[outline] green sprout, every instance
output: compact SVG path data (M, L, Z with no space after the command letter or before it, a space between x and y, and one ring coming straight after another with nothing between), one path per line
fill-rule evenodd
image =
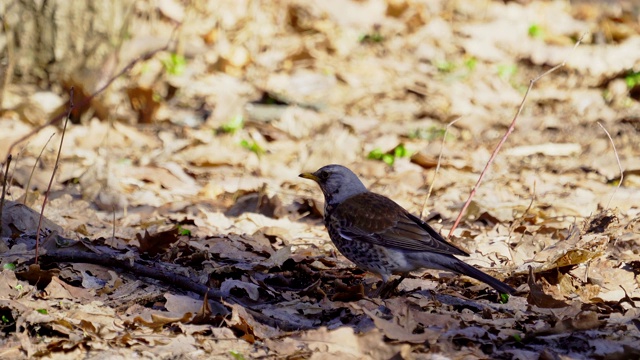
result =
M464 66L470 71L471 71L475 70L478 60L474 57L472 56L470 57L464 61Z
M174 75L180 75L185 72L186 66L186 60L183 55L178 54L174 53L171 53L168 58L162 59L162 63L169 74Z
M637 86L640 85L640 71L634 72L636 71L629 71L627 75L625 77L625 82L628 88L632 89Z
M409 156L409 152L403 144L400 144L393 149L393 154L395 158L405 157Z
M237 351L233 350L232 350L229 352L232 357L236 360L245 360L245 358L242 354Z
M540 25L536 24L532 24L528 29L528 33L529 37L538 39L544 37L544 30Z
M411 139L416 139L429 140L429 141L444 137L446 130L445 128L441 128L434 126L427 128L418 128L409 132L408 137Z
M244 117L241 115L236 115L229 121L221 126L220 129L222 132L229 133L234 133L238 130L242 129L244 125Z
M370 159L382 161L391 167L394 163L396 158L406 157L410 156L410 153L403 144L400 144L389 152L383 153L381 149L377 148L373 150L368 154L367 158Z
M438 61L434 64L439 72L448 73L450 73L454 71L456 67L456 65L454 62L445 60L446 61Z
M498 75L501 79L506 81L510 81L512 78L517 72L517 65L513 64L502 64L497 66Z
M37 312L41 314L46 314L44 315L48 314L48 311L45 309L36 309Z
M258 144L254 141L242 140L240 143L241 146L246 149L258 155L259 156L265 153L265 150Z
M15 271L16 267L15 264L11 263L7 263L3 265L3 269L6 270L8 270Z
M384 37L378 32L377 31L370 34L364 34L359 37L358 41L361 43L379 43L383 41L384 41Z
M504 304L508 302L509 298L509 294L505 294L507 293L503 294L500 294L500 298L499 302Z
M191 236L191 231L188 229L184 228L180 226L178 226L178 233L182 236Z

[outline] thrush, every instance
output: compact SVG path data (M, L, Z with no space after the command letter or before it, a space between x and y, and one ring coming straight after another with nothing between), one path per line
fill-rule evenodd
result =
M383 289L393 274L402 275L395 285L396 287L409 272L423 268L442 270L463 274L485 283L502 293L514 294L515 289L453 256L469 256L467 252L447 241L425 222L385 196L368 191L357 175L344 166L334 164L325 166L312 173L303 173L298 176L315 181L320 187L325 197L324 221L331 240L344 256L361 268L379 275L383 281Z

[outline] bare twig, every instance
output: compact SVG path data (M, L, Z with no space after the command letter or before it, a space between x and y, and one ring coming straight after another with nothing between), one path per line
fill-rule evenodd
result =
M43 216L44 211L46 206L51 187L57 170L59 165L59 161L61 154L67 125L71 116L71 114L74 108L73 98L74 92L73 86L70 91L69 98L69 105L66 119L64 123L61 135L61 139L53 170L51 175L47 189L44 195L44 198L40 214L39 219L36 235L35 256L35 263L38 264L39 242L40 234Z
M36 161L33 167L25 187L25 196L23 204L25 204L26 206L31 181L36 168L41 158L44 151L54 135L55 135L55 131L50 137L42 148L41 151L36 159Z
M112 205L112 223L113 221L112 228L112 242L115 244L116 223L116 216L115 209L115 205Z
M431 194L440 168L447 135L450 128L453 125L463 117L459 117L454 120L448 123L445 129L438 158L438 159L435 171L425 199L423 205L420 215L421 219L422 218L429 198Z
M8 181L7 183L10 187L13 182L13 180L20 157L22 155L25 148L24 147L19 151L18 151L16 156L15 159L13 169L10 174L6 175L8 176Z
M624 178L624 173L619 157L615 144L610 134L607 130L602 124L601 122L597 122L597 124L601 127L608 137L613 149L620 173L620 181L619 181L608 202L606 208L609 208L611 202L613 198L623 182Z
M529 213L533 205L536 200L536 181L534 180L532 189L531 194L531 198L530 202L528 206L519 218L515 220L509 228L508 237L510 240L513 233L517 226L524 224L524 220ZM507 247L512 260L514 257L514 251L511 246ZM520 236L520 240L524 239L526 233L527 232L523 231Z
M448 234L448 238L450 238L457 227L483 179L489 167L493 162L502 146L510 134L514 131L516 122L524 107L527 98L534 84L540 79L566 65L567 58L562 63L553 67L531 80L529 86L526 91L515 115L508 129L492 153L490 158L485 166L478 179L471 191L468 198L460 212ZM586 34L585 32L580 38L573 47L572 52L574 51L581 42Z
M6 168L5 173L3 177L3 181L2 192L0 195L0 230L2 227L2 220L5 197L8 179L8 177L10 165L12 158L11 154L10 153L7 157Z
M522 214L522 215L517 218L511 225L509 229L509 236L511 236L515 228L523 224L526 217L529 213L533 205L536 200L536 182L534 179L533 186L531 193L531 199L528 206Z
M62 262L96 264L111 269L119 269L131 273L137 278L149 278L159 280L172 289L178 288L201 295L207 294L208 300L215 303L221 308L227 304L236 304L245 308L255 319L272 327L287 331L294 331L307 328L302 325L264 315L260 311L254 310L241 299L218 289L212 289L189 277L168 270L166 264L159 262L148 262L138 258L133 261L129 259L123 259L106 254L85 252L72 249L47 251L43 256L44 261L55 264ZM223 299L225 304L221 303L218 299Z

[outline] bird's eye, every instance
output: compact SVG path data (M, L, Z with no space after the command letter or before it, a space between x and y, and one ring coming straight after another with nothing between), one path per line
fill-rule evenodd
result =
M319 178L322 180L327 180L329 176L329 173L328 172L323 170L319 174Z

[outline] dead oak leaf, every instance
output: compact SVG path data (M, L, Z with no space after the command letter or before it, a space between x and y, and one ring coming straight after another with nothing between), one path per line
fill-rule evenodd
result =
M147 253L152 256L162 253L167 251L171 245L179 240L179 235L180 231L178 227L173 228L165 231L158 232L152 235L146 229L143 237L142 235L136 233L136 237L139 242L139 249L140 253Z
M533 269L529 266L529 275L528 284L530 288L530 291L527 297L527 300L529 304L537 306L541 308L557 308L566 307L569 305L563 301L555 299L551 296L546 294L542 289L535 281L535 277L533 273Z
M42 270L38 264L31 264L27 271L16 272L16 277L23 280L27 280L30 284L39 286L43 288L47 286L51 281L53 277L58 276L60 270L58 269Z
M140 316L136 316L133 320L134 323L145 326L154 330L158 331L165 325L178 322L179 323L186 323L190 321L194 314L189 313L185 313L182 317L171 317L164 314L158 313L151 313L151 321L146 320Z
M381 330L388 338L399 341L420 344L427 342L435 343L442 334L442 331L423 328L417 331L417 324L413 323L414 326L406 326L409 324L402 324L398 323L396 317L390 320L386 320L379 317L372 311L362 307L363 312L369 316L374 322L377 328Z

